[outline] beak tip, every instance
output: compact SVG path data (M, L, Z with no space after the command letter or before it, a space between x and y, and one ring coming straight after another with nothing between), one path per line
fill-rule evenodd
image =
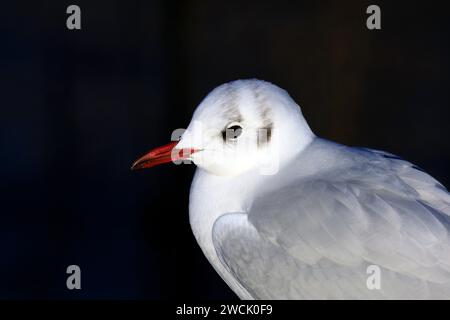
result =
M134 162L130 168L131 171L135 171L142 168L140 164L141 163L135 162L135 164Z
M173 152L174 148L178 143L178 141L172 141L170 143L152 150L134 162L131 167L130 170L134 171L139 169L150 168L160 164L172 162L179 159L183 159L184 156L181 150L181 157L178 153L173 159Z

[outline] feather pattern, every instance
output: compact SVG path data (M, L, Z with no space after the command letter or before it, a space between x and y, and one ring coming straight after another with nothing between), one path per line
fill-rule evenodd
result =
M249 293L241 298L276 299L355 298L374 299L405 299L450 298L450 241L449 237L450 205L450 195L443 185L414 165L394 155L378 150L351 148L317 139L292 166L302 166L304 174L291 179L285 186L272 189L268 186L263 193L253 201L246 212L225 214L215 221L213 231L213 243L221 262ZM377 265L381 270L381 290L369 290L366 284L368 265ZM308 165L319 160L329 164L329 171L324 165L320 172L307 171ZM321 157L320 150L334 150Z

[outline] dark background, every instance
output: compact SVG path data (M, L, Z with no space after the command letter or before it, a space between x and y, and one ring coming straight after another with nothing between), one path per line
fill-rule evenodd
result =
M417 3L410 1L312 1L308 2L218 1L19 1L1 4L0 101L0 298L59 298L176 299L183 300L236 298L206 261L191 232L188 219L188 194L194 167L167 165L143 172L130 172L130 164L148 149L168 142L173 129L186 127L197 104L215 86L231 80L254 77L270 81L287 90L302 107L304 115L317 135L346 144L383 149L404 157L422 167L445 185L450 186L449 30L448 11L430 1ZM382 12L382 30L371 31L366 28L366 9L369 4L379 4ZM66 267L71 264L80 265L82 272L82 291L66 289ZM74 3L81 7L82 29L74 32L66 28L66 7Z

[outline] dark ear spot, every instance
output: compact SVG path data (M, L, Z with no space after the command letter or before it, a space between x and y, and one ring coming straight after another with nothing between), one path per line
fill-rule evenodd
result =
M264 146L270 142L272 134L273 125L274 124L270 123L268 125L262 128L258 129L258 134L257 143L258 147Z
M267 99L260 91L258 86L255 90L255 99L259 105L260 115L262 123L261 127L258 131L258 137L257 141L258 147L265 145L270 142L272 134L273 127L273 123L271 119L271 114L269 106Z

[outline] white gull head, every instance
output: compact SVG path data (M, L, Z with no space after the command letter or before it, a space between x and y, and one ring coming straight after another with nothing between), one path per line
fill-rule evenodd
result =
M252 169L259 168L262 174L270 174L275 173L279 163L283 163L296 154L312 140L314 136L303 116L300 108L293 100L286 91L268 82L252 79L254 80L238 80L224 84L214 89L198 106L188 127L175 149L192 149L197 150L189 156L197 166L212 174L222 176L236 176Z

